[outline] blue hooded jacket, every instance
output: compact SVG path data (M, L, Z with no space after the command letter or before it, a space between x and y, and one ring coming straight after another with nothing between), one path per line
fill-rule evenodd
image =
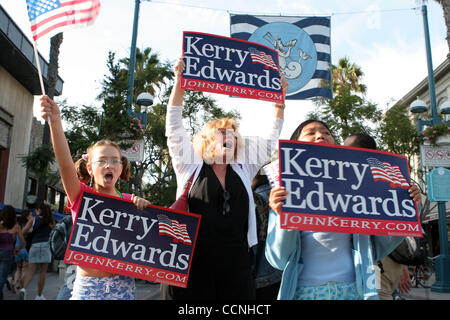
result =
M267 259L272 266L283 271L280 289L278 295L278 300L292 300L297 289L298 278L303 268L303 264L301 252L301 231L281 229L279 215L272 210L270 210L265 252ZM377 236L358 234L352 234L352 241L353 242L352 255L354 264L356 285L358 293L365 300L377 300L379 284L377 280L376 271L374 264L394 250L404 239L404 237L394 236Z

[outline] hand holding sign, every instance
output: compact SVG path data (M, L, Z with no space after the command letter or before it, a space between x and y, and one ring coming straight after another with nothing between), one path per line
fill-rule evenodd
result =
M269 199L269 205L273 210L279 214L281 214L282 210L283 202L286 200L289 193L283 186L279 186L271 189Z
M173 67L174 72L175 74L176 80L181 80L182 74L185 69L185 64L183 56L179 57L177 61Z
M143 210L144 209L151 204L150 203L148 200L147 200L134 195L133 193L131 199L131 200L136 206L139 210Z

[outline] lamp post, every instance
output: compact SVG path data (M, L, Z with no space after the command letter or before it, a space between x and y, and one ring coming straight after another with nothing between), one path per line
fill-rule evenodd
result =
M127 102L128 106L127 111L129 115L133 118L138 118L145 129L147 121L147 112L137 113L132 112L133 99L134 79L134 74L136 59L136 47L138 28L139 16L140 6L141 0L135 0L135 8L134 12L133 25L132 38L130 50L129 68L128 83L128 87ZM138 101L138 105L143 105L148 106L152 104L143 104ZM145 0L150 1L152 0Z
M128 83L128 93L127 98L128 106L131 113L131 109L133 97L134 75L135 64L136 56L136 46L138 26L140 4L140 0L135 0L135 7L133 23L132 40L130 50L129 68Z
M443 201L438 201L438 214L439 218L438 223L439 227L440 255L436 258L435 267L436 281L430 290L437 292L450 292L450 258L448 250L448 235L446 217L446 203ZM427 57L428 75L428 83L432 118L429 120L418 119L418 132L420 133L426 125L430 126L441 123L441 121L438 115L436 103L436 97L431 52L431 47L429 33L427 13L427 9L426 5L422 5L422 12L424 29L426 53ZM410 111L414 113L420 113L427 110L425 103L418 99L410 105ZM440 110L443 114L446 107Z
M136 60L136 47L138 28L139 17L140 5L141 0L135 0L135 6L133 22L132 38L130 50L129 68L128 83L128 91L127 100L129 108L129 112L131 112L131 108L133 100L134 75L135 64ZM144 0L147 1L152 1L150 0Z

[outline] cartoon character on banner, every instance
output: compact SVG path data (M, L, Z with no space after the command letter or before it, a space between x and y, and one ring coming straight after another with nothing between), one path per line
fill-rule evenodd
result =
M250 36L249 41L267 45L269 47L273 48L278 52L280 69L281 73L289 80L289 86L288 95L296 92L305 86L310 81L314 74L317 64L317 55L316 48L310 36L300 28L292 24L283 22L274 22L265 25L259 28Z
M291 57L291 51L295 46L298 40L294 39L288 41L285 45L279 38L275 40L270 32L267 32L263 37L278 51L279 57L280 71L284 74L287 79L295 79L299 77L302 72L302 68L301 61L304 59L310 59L310 56L303 52L301 48L297 48L300 54L298 61ZM287 58L291 60L288 65Z

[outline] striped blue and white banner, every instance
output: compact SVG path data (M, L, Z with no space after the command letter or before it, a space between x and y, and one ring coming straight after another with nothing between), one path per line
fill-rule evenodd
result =
M286 98L298 100L319 97L332 98L331 73L330 17L302 17L280 16L263 16L230 14L230 33L232 38L240 39L258 43L273 48L278 51L281 71L289 82L289 88Z

